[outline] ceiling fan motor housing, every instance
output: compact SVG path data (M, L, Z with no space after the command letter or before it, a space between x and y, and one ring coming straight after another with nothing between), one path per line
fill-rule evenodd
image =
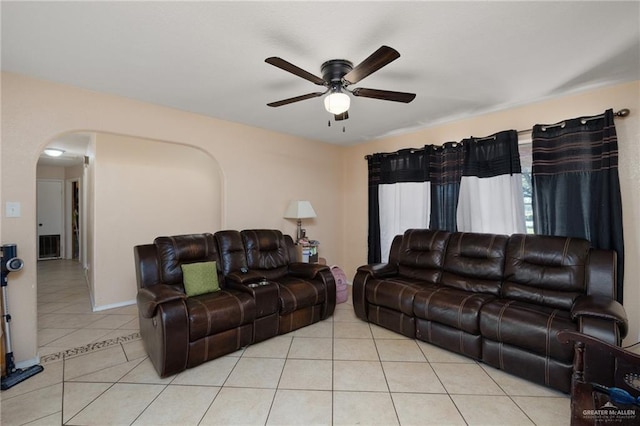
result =
M330 60L323 63L321 67L321 71L323 76L323 79L327 82L329 86L342 85L342 78L353 69L353 65L351 61L340 59Z

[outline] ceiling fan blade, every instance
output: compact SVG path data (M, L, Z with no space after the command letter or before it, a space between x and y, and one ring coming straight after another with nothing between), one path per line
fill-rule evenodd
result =
M352 91L352 94L355 96L365 97L398 102L408 103L412 101L416 96L416 94L412 93L399 92L364 88L357 88Z
M345 120L349 118L348 111L344 111L346 112L339 114L335 114L334 117L335 121L340 121Z
M277 67L309 81L315 84L320 85L325 85L325 81L321 78L314 75L278 57L270 57L264 60L266 62Z
M396 59L400 57L400 54L393 48L386 46L382 46L343 77L343 79L348 84L354 84L358 82L374 72L385 66Z
M321 96L327 92L314 92L303 95L299 96L278 101L266 104L271 107L277 107L285 105L292 103L309 99Z

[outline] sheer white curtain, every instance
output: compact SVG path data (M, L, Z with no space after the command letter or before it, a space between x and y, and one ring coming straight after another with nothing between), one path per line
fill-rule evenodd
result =
M457 221L458 231L469 232L509 234L526 232L521 168L517 142L517 132L512 130L497 133L487 138L467 140L464 170L460 185L457 213Z
M473 176L463 176L461 181L457 217L458 230L464 232L476 232L501 234L526 233L522 184L522 177L519 173L511 175L504 175L488 178L480 178Z
M405 230L413 228L428 228L430 218L430 182L404 182L392 184L382 184L378 187L380 231L381 262L387 262L392 241L396 235L404 233Z

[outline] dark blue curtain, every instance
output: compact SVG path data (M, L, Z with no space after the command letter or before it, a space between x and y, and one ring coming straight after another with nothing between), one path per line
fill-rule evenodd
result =
M463 172L465 157L465 141L461 143L449 142L441 146L426 145L425 150L429 156L429 171L431 190L430 229L457 232L456 216L461 179Z
M380 164L384 154L377 153L372 155L367 156L368 164L368 263L380 263L381 259L380 232L379 198L378 193L378 187L380 183Z
M622 220L622 208L618 170L618 149L613 110L607 110L602 116L574 118L557 125L535 125L532 134L532 157L534 228L536 234L555 235L585 238L590 241L593 248L615 250L617 254L617 301L623 302L624 250Z

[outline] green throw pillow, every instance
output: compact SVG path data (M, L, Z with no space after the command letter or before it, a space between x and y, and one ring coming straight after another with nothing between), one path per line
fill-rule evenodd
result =
M183 275L183 282L186 294L189 297L214 292L219 290L219 286L216 265L216 261L211 261L207 262L202 262L186 264L182 264L181 267Z

